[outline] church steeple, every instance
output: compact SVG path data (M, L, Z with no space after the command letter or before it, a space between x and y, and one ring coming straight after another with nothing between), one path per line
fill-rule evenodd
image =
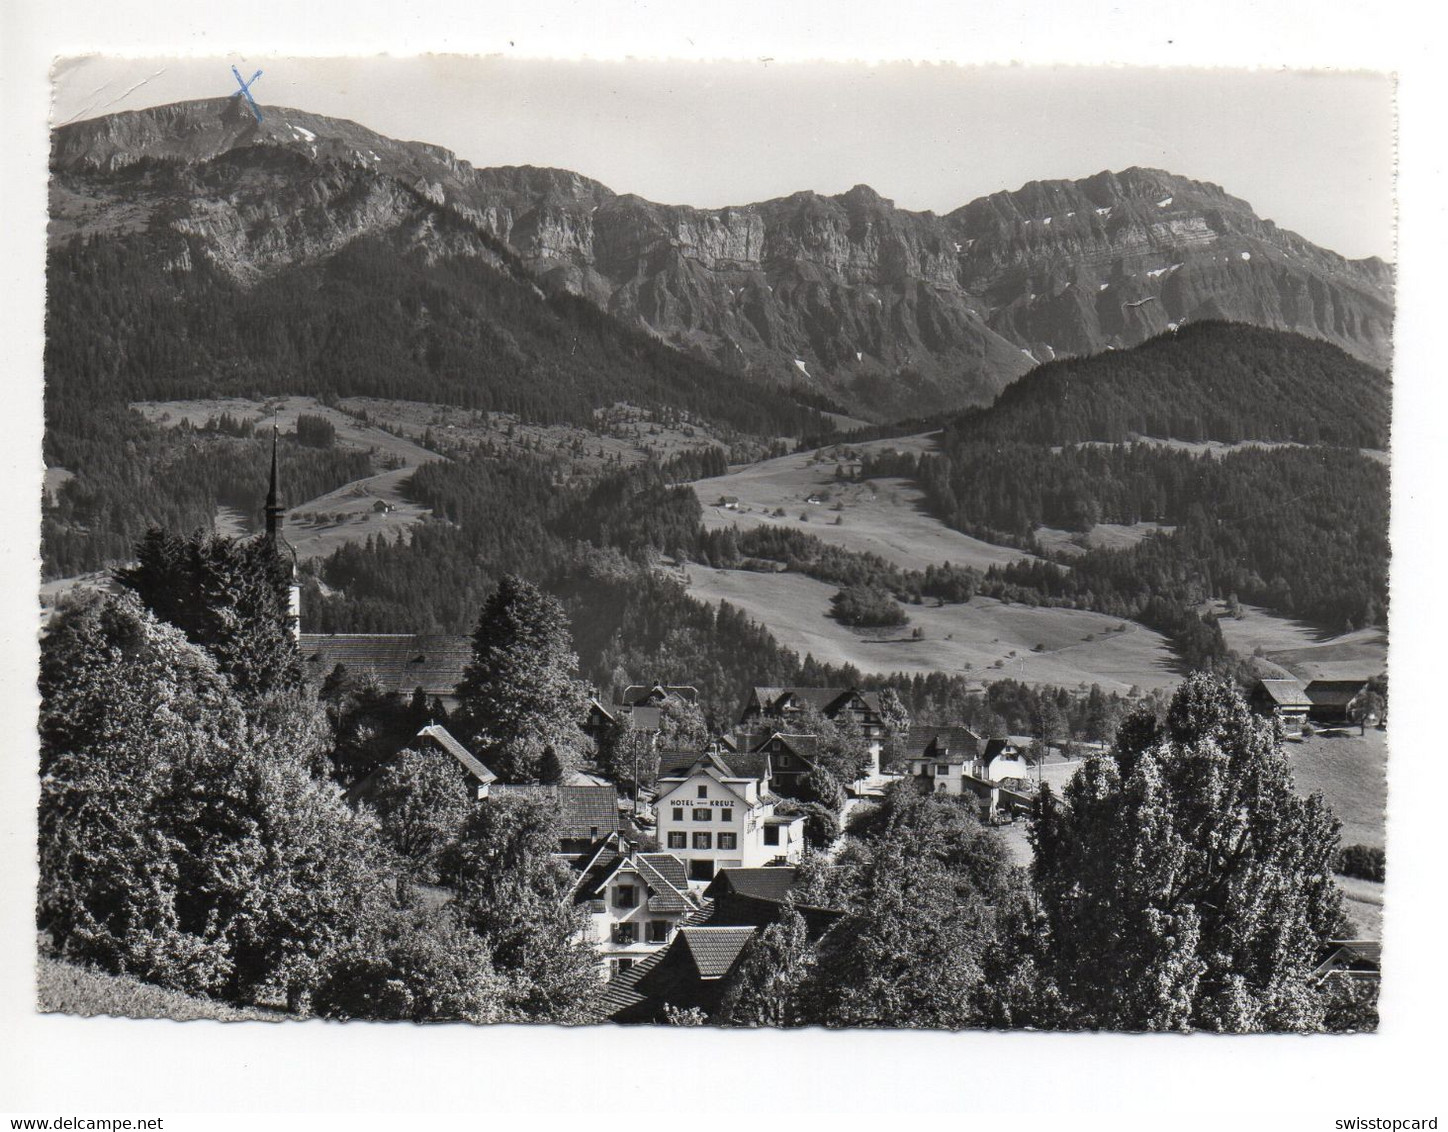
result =
M297 558L295 549L287 542L282 532L285 509L280 502L278 449L279 441L279 426L273 423L273 444L268 495L266 500L264 537L275 553L289 555L291 570L287 617L289 630L295 640L300 635L300 587L297 575Z
M279 427L274 423L269 489L265 507L265 531L267 539L274 544L279 540L284 519L284 510L279 501L278 445L279 439Z

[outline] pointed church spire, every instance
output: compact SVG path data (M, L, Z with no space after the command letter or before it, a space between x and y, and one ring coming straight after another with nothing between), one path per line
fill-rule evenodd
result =
M267 539L274 544L279 539L284 518L284 510L279 501L278 449L279 427L274 422L273 431L273 447L272 452L269 489L265 509L265 530Z

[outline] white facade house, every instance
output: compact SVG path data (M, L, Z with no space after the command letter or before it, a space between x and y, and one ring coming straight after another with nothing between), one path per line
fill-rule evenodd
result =
M584 861L571 898L574 904L583 906L588 916L587 936L600 955L600 973L606 980L627 971L633 964L663 949L674 937L679 927L702 909L701 899L689 891L685 863L672 854L642 852L616 833L602 841Z
M658 795L655 805L658 839L662 850L685 861L690 882L709 882L720 868L797 864L804 850L803 816L775 815L775 801L757 778L738 775L716 754L703 754L686 768L677 768L658 780Z

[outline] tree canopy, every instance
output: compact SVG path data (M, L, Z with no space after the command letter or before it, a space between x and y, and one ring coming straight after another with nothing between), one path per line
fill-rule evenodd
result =
M1089 758L1059 799L1045 789L1039 799L1032 836L1036 851L1033 875L1047 930L1047 970L1065 1007L1067 1024L1107 1029L1257 1031L1318 1029L1324 1022L1325 1001L1309 978L1324 941L1342 928L1341 895L1331 876L1339 825L1318 793L1303 799L1295 790L1277 732L1251 714L1237 690L1219 679L1196 673L1178 688L1162 721L1142 711L1124 721L1113 755Z

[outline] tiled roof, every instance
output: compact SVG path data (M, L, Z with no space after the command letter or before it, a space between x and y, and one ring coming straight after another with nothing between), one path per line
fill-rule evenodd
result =
M716 897L729 893L775 902L783 902L795 885L798 870L794 866L765 868L726 868L721 870L705 890L705 896Z
M1008 748L1015 747L1018 751L1021 746L1012 737L997 737L986 740L982 754L982 757L988 762L998 757L1006 756L1012 753Z
M539 785L497 785L491 788L494 794L513 794L518 796L552 798L558 802L560 809L560 837L570 839L601 837L620 830L623 826L615 788L610 785L561 786Z
M1306 685L1305 692L1312 705L1320 707L1345 707L1362 692L1367 684L1367 680L1313 680Z
M759 745L761 748L771 743L776 738L780 739L790 752L812 763L817 755L819 747L819 740L818 736L795 734L775 733Z
M1257 683L1263 692L1275 703L1281 706L1305 707L1311 704L1306 688L1301 681L1294 679L1262 679Z
M730 753L728 757L728 765L733 773L731 777L762 779L769 773L770 765L768 754L761 752L741 752Z
M633 861L652 892L648 904L649 911L672 912L684 912L693 909L697 904L687 896L687 881L684 877L684 865L670 854L635 854ZM676 867L666 866L671 873L676 873L681 879L681 885L675 885L655 863L656 859L667 857Z
M687 927L680 929L680 933L697 970L699 977L703 979L718 979L727 974L755 934L756 929L752 927Z
M470 637L460 635L426 634L304 634L299 635L299 647L310 672L325 679L339 663L353 676L374 679L385 691L410 697L419 686L429 696L452 697L473 654Z
M671 853L639 853L639 859L645 862L658 873L669 884L682 891L688 891L687 871L683 862Z
M637 962L629 970L618 975L607 983L600 1005L600 1013L605 1019L640 1020L637 1016L632 1018L626 1017L648 1001L648 996L640 991L639 984L682 942L677 935L669 947L660 949ZM705 900L699 908L680 921L681 928L694 924L707 918L713 911L712 901Z
M496 781L497 776L468 751L444 726L429 723L418 732L418 737L431 739L450 755L478 782L485 785Z
M907 758L935 757L943 746L950 756L971 757L979 752L981 738L968 728L959 726L912 725L905 745Z

